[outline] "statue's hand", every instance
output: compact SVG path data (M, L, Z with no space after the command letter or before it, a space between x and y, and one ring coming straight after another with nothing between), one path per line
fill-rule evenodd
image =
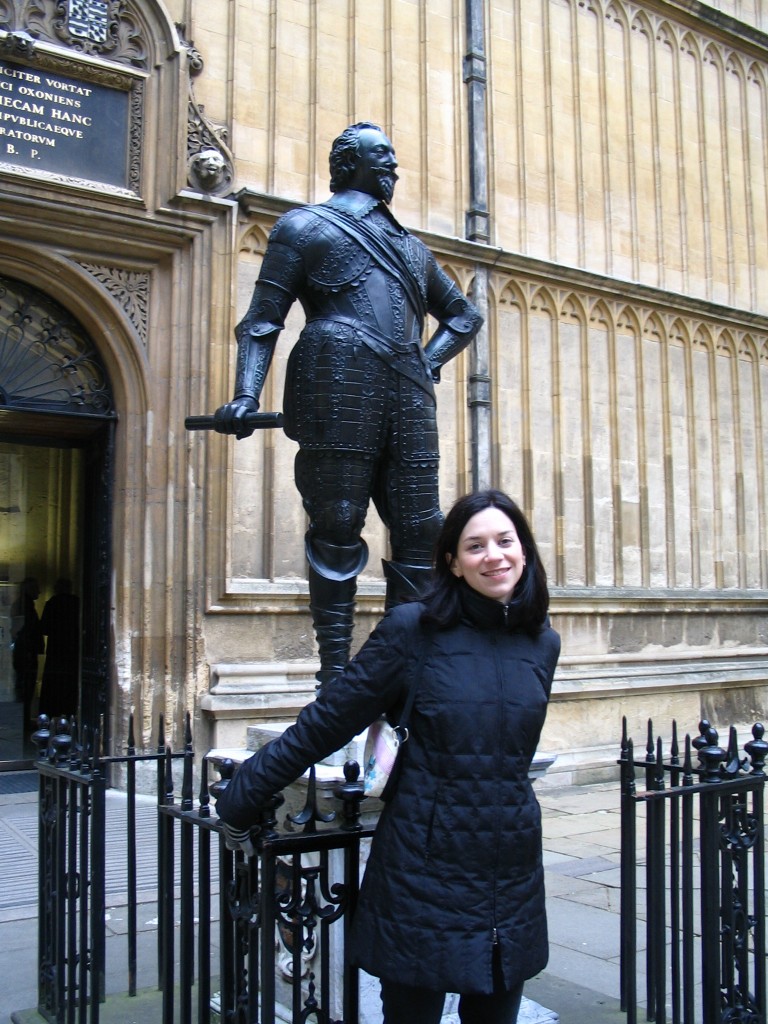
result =
M233 434L239 439L247 437L253 433L254 429L245 422L246 416L250 413L259 411L259 404L253 397L241 397L223 405L214 413L214 431L226 434Z

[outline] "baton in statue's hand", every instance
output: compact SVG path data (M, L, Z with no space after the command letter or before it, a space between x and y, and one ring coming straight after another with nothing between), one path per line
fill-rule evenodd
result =
M279 412L253 412L246 414L243 418L244 425L252 430L259 429L280 428L283 424L283 414ZM190 430L215 430L215 415L201 415L199 416L190 416L185 419L185 429Z

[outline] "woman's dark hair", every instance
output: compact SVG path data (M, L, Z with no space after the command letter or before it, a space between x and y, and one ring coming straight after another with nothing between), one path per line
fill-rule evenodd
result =
M359 151L359 137L362 130L367 129L382 130L379 126L371 122L359 122L348 127L333 142L329 158L330 176L330 191L334 193L346 187L356 168Z
M461 615L461 588L467 585L451 571L450 564L457 555L460 537L466 525L473 516L491 507L499 509L512 521L524 551L525 565L522 575L516 586L510 603L515 609L516 626L532 634L539 632L545 623L549 605L549 595L546 576L532 532L525 516L517 504L501 491L489 489L468 494L457 501L447 515L435 545L433 578L431 586L423 599L426 606L421 618L424 623L439 628L448 628L458 623Z

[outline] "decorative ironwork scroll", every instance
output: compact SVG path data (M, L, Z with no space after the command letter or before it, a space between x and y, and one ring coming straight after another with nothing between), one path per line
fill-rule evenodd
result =
M660 738L654 742L653 723L649 721L645 760L635 759L633 741L627 737L625 720L620 759L622 783L621 910L621 997L628 1024L638 1024L637 963L637 889L646 890L645 967L646 986L644 1015L658 1023L696 1020L702 1024L765 1024L768 998L766 983L766 927L764 803L766 744L764 724L756 723L741 755L735 728L731 727L727 745L720 746L717 730L707 720L700 721L698 737L686 736L682 760L675 725L668 758L664 758ZM645 775L645 792L636 789L636 775ZM645 854L638 847L638 832L645 831Z
M108 374L91 340L77 321L57 302L30 285L0 275L0 407L106 417L115 414Z

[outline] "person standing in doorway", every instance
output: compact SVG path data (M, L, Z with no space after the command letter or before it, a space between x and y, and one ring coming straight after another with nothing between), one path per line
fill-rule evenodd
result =
M416 687L397 787L382 813L372 841L347 953L351 963L380 978L384 1024L439 1024L447 992L460 993L459 1016L464 1024L516 1024L524 982L544 969L548 956L540 809L528 774L544 722L560 646L559 635L549 626L547 577L527 520L517 505L501 491L487 490L461 498L449 512L436 543L433 581L422 600L392 607L344 672L325 687L288 730L244 762L219 797L217 807L229 847L252 850L251 825L259 820L260 808L311 765L341 747L384 713L396 724L411 687Z
M39 704L40 712L52 717L76 715L78 710L79 683L80 627L80 600L72 591L72 581L62 577L55 583L54 594L45 604L41 619L42 634L47 638Z
M31 723L31 716L37 681L39 656L45 649L40 621L35 603L40 594L40 588L36 577L24 577L19 586L19 593L11 608L13 650L12 660L15 676L16 700L23 704L23 728L25 732Z

